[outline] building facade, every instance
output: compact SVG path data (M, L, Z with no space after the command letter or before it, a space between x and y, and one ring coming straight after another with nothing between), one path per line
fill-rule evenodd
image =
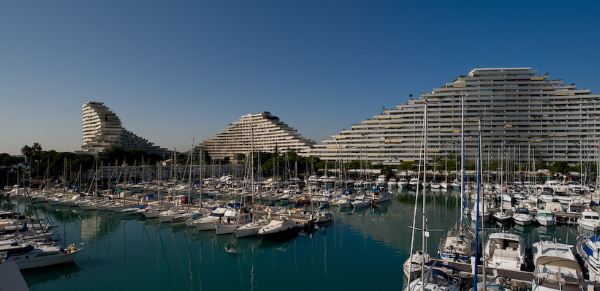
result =
M95 154L100 153L111 147L119 147L126 150L139 150L154 154L163 155L167 150L157 146L145 139L134 134L124 128L118 116L101 102L96 102L88 101L82 107L82 120L83 136L82 151Z
M585 89L579 89L573 84L565 84L560 80L551 79L546 75L540 75L530 68L484 68L472 70L467 74L441 86L428 93L422 93L418 99L412 99L391 109L385 109L382 113L342 131L317 145L309 153L326 160L365 160L375 163L392 164L419 159L419 153L422 145L425 102L427 100L427 112L428 156L433 157L460 156L461 116L464 103L465 151L468 160L475 161L477 142L477 124L481 119L482 133L482 154L485 159L497 161L501 158L508 161L526 162L541 161L564 161L573 162L597 160L600 135L600 96Z
M242 154L247 155L254 148L254 152L282 152L291 150L305 154L314 143L314 142L301 136L297 131L286 124L280 121L278 117L272 115L268 112L262 112L260 113L243 115L239 120L232 123L226 128L215 136L204 141L201 145L202 149L207 151L212 159L235 158L235 154Z

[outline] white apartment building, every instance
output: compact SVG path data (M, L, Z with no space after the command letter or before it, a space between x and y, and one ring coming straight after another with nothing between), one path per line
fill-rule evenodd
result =
M418 159L423 136L424 100L428 105L428 155L434 158L460 154L461 116L461 105L464 98L465 118L465 139L467 160L475 161L477 138L477 121L482 120L482 151L485 159L498 160L501 155L506 160L522 162L537 160L578 162L597 160L600 135L600 96L585 89L579 89L573 84L565 84L560 80L550 79L546 74L540 75L530 68L482 68L472 70L467 74L407 102L385 110L380 114L352 126L315 146L309 154L327 160L366 160L376 163L392 164Z
M162 155L167 150L157 146L145 139L134 134L123 127L119 117L101 102L96 102L88 101L82 107L82 119L83 137L82 150L86 152L97 154L113 146L116 146L127 150L132 149L141 150L150 153Z
M232 123L226 128L215 136L204 141L200 147L207 151L212 159L222 159L226 157L233 159L236 154L242 154L246 155L251 152L253 146L255 152L273 152L276 150L281 153L290 150L298 152L307 152L314 142L301 136L297 131L286 124L280 121L278 117L272 115L268 112L262 112L260 113L243 115L239 120Z

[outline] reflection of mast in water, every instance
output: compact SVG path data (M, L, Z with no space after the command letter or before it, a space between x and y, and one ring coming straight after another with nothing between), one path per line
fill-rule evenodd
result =
M157 240L156 245L156 267L158 271L160 268L160 235L158 227L154 229L156 229L156 236Z
M123 231L123 261L126 262L127 257L126 248L127 250L126 239L126 220L122 220L123 227L122 225Z
M324 275L327 275L327 235L325 235L323 241L324 239Z
M188 268L189 282L190 290L193 290L193 274L192 261L190 249L190 237L186 235L185 237L186 241L187 252L188 262Z
M203 290L202 285L202 256L203 244L202 246L203 241L201 240L200 239L199 245L199 249L198 268L198 272L199 290L201 291Z
M254 259L254 245L251 245L251 264L250 283L250 291L252 291L254 290L255 276Z

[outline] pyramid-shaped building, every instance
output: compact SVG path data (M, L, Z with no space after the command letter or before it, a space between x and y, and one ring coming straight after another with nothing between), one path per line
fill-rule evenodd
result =
M291 150L300 153L306 153L314 142L301 136L297 131L281 121L275 116L268 112L262 112L260 113L243 115L240 119L232 123L226 128L216 135L204 141L201 146L209 155L213 159L234 158L236 154L242 154L247 155L254 148L254 152L283 152Z
M428 141L428 156L435 158L460 154L461 117L463 98L464 102L466 156L469 161L475 161L477 142L477 122L481 119L482 131L482 152L486 160L531 161L566 161L573 162L598 160L598 151L600 136L600 96L585 89L579 89L573 84L565 84L560 80L549 79L546 74L540 75L530 68L483 68L472 70L467 74L405 103L397 106L347 129L314 146L309 154L327 160L365 160L375 163L392 164L419 159L419 150L422 144L425 101L427 99Z

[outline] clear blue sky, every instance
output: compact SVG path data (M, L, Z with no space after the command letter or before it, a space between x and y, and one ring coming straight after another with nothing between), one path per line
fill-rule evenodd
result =
M247 1L127 1L123 0L71 1L0 1L0 152L18 153L22 145L38 141L46 148L77 151L81 143L81 105L88 100L103 101L118 114L128 129L160 145L171 148L188 149L194 136L199 140L213 135L244 113L270 111L308 137L318 141L392 106L406 101L408 95L428 91L475 67L530 66L571 83L600 93L600 1L322 1L299 0Z

